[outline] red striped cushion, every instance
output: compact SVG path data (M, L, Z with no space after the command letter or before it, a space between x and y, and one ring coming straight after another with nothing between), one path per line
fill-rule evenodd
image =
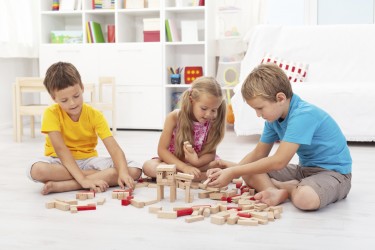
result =
M266 54L266 56L262 59L261 64L266 63L274 63L278 65L285 73L288 77L291 83L292 82L304 82L306 78L308 68L308 64L304 63L288 61L282 59L271 55L270 54Z

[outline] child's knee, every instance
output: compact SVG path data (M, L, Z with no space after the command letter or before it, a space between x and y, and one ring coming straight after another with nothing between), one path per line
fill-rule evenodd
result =
M144 163L142 168L144 173L144 174L150 177L155 177L156 175L156 168L158 164L156 164L153 160L149 160L145 162Z
M129 167L129 173L131 177L135 180L137 180L141 177L142 171L140 168L131 167L130 169Z
M37 162L31 166L30 173L31 178L37 181L41 181L41 182L45 181L46 177L46 170L45 165L46 163L41 162Z
M292 201L295 206L300 209L308 211L309 210L315 210L319 209L320 205L320 199L318 195L313 188L312 188L308 186L299 186L292 194Z

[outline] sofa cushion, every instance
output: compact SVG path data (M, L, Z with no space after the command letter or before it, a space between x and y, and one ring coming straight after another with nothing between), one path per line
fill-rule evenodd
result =
M290 82L304 82L306 77L308 68L308 64L304 63L287 60L282 59L271 55L267 53L261 60L261 64L268 63L274 63L277 65L284 71L288 78Z

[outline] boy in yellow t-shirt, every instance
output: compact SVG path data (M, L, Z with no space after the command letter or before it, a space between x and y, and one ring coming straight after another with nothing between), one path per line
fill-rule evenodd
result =
M53 192L62 192L76 190L84 188L103 192L110 186L117 186L134 188L134 180L139 178L142 172L139 164L132 161L127 161L124 153L115 140L102 113L83 102L84 87L79 73L75 67L69 63L59 62L52 65L47 71L44 84L52 98L56 103L45 110L42 123L42 133L46 133L45 156L31 163L27 171L28 176L33 180L45 183L41 194L47 194ZM99 137L102 140L111 157L99 157L95 148Z

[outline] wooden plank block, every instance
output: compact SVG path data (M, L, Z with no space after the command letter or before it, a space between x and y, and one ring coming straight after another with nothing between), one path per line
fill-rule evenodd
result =
M143 208L145 205L145 203L140 201L138 201L134 199L133 198L130 202L130 204L134 206L135 207L139 208Z
M209 218L211 218L211 223L219 225L221 225L225 224L226 220L224 217L216 215L213 215Z
M157 217L159 218L168 219L176 219L177 217L177 211L158 211L157 213Z
M192 216L185 218L185 222L190 223L204 220L204 216L200 215L196 215L198 216Z
M104 204L106 200L105 197L100 197L97 202L97 205L103 205Z
M161 206L152 206L150 207L149 208L149 213L154 213L156 214L163 209L162 208Z
M48 201L50 202L46 202L45 205L47 209L50 209L55 208L55 201Z
M245 219L238 219L237 224L240 225L252 226L256 226L258 225L258 221L257 220L252 218L248 219L247 218Z

